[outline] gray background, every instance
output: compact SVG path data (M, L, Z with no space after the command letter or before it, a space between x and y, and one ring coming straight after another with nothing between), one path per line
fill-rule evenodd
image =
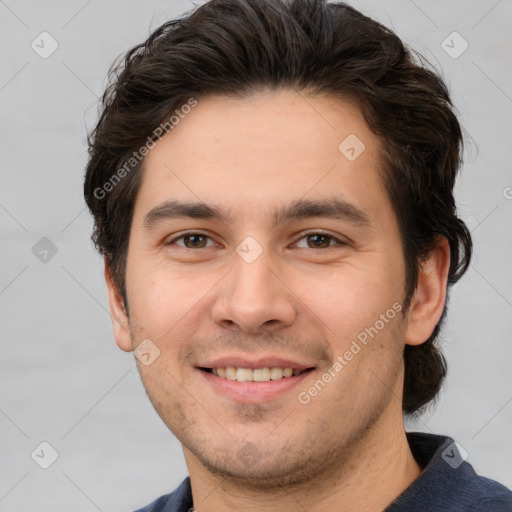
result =
M1 146L0 226L2 234L0 280L1 336L0 381L0 511L130 511L175 488L187 473L179 444L157 416L144 393L132 356L118 349L113 339L101 261L89 240L92 224L82 197L82 179L86 156L85 134L96 118L96 102L106 83L107 68L116 56L147 37L160 23L193 7L189 1L64 1L0 0L0 47L2 51L0 74ZM512 4L509 0L491 1L360 0L351 3L395 30L405 41L425 55L446 76L463 123L476 143L467 147L465 167L456 194L460 212L474 235L475 251L472 267L452 292L448 322L443 332L443 348L449 362L449 376L436 410L407 425L412 429L451 435L464 447L477 471L512 487L510 428L512 423L511 321L512 313L511 228L512 199L510 160L512 89L510 68L512 44ZM48 469L41 469L30 456L43 440L49 442L60 455ZM60 46L51 56L44 60L30 46L42 31L48 31ZM459 58L451 58L440 45L455 30L470 44ZM42 237L50 238L58 252L43 262L31 250ZM447 39L454 51L460 51L462 41Z

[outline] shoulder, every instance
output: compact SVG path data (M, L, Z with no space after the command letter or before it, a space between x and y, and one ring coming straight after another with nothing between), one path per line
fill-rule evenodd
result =
M468 453L450 437L424 433L415 432L406 434L412 452L418 463L422 466L423 470L417 479L387 508L385 512L416 512L428 510L432 512L512 512L512 491L503 485L489 478L477 474L472 466L467 460Z
M174 493L169 493L171 494L164 495L160 497L151 503L143 507L136 510L135 512L163 512L168 510L166 509L172 510L167 506Z
M172 493L161 496L148 505L135 511L136 512L188 512L192 507L192 500L190 482L190 478L186 477L182 482Z
M474 502L467 510L467 512L512 512L512 491L498 482L486 477L480 476L475 474L474 482L476 487L475 491Z

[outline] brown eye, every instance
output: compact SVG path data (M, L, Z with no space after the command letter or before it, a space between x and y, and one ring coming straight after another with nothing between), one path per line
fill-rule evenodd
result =
M329 248L335 245L347 245L337 238L331 235L319 232L304 235L299 241L306 240L306 245L296 245L301 248L325 249Z
M180 236L174 239L169 241L166 245L174 245L174 244L187 249L195 249L208 247L207 242L211 238L206 235L199 233L189 233ZM183 243L176 243L179 241L183 241ZM211 246L212 244L208 245Z
M188 235L184 237L183 238L186 247L193 248L200 247L204 247L207 236L206 238L204 235L199 235L195 234L197 235Z
M325 248L329 246L329 243L332 237L326 236L328 235L319 234L315 234L313 235L309 235L306 237L308 241L308 244L312 244L311 247L318 248Z

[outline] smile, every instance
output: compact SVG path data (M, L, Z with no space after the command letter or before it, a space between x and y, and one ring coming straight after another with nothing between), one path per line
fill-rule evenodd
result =
M216 394L237 403L249 404L262 403L279 399L295 388L300 389L304 388L304 379L309 378L315 368L311 367L304 367L300 369L295 369L289 366L283 367L272 366L253 368L228 366L224 367L216 366L212 368L204 367L197 367L196 371L205 381L210 389Z
M313 369L311 367L304 370L294 369L289 367L283 368L279 367L245 368L241 367L237 368L229 366L228 367L206 368L201 368L202 370L230 381L247 382L262 382L275 381L294 376L298 376L302 373Z

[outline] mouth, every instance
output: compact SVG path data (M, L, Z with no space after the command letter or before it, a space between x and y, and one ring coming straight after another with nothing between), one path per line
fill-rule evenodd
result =
M312 367L302 369L287 367L272 367L252 368L228 366L226 367L217 367L213 368L199 367L202 371L216 376L229 381L246 382L264 382L277 381L299 376L304 373L314 370L316 368Z
M213 392L217 397L241 404L253 404L274 401L287 396L295 388L305 388L304 381L313 373L316 367L303 365L284 360L278 361L274 359L269 361L250 362L246 360L218 361L196 367L196 371L203 378L209 392ZM239 365L235 366L238 361Z

